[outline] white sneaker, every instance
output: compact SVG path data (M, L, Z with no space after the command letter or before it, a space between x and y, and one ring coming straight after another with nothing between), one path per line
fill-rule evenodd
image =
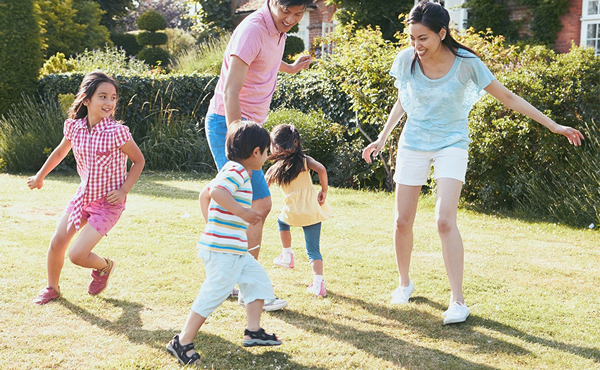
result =
M312 294L318 297L325 297L326 295L326 290L324 282L324 280L320 280L322 281L315 281L307 287L307 291Z
M263 311L273 311L280 310L286 307L288 303L284 300L283 299L275 298L276 299L264 300L263 309ZM241 293L241 291L238 296L238 304L245 306L245 302Z
M292 253L282 253L276 257L273 261L273 263L277 266L292 269L295 267L294 254Z
M460 323L466 321L466 320L470 313L469 308L464 304L457 301L451 304L447 311L446 311L441 315L444 316L444 325L456 323Z
M401 287L400 285L392 292L392 296L391 303L394 304L404 304L408 303L411 294L413 293L414 289L414 285L411 279L408 286L406 287Z
M288 303L284 300L282 299L276 298L274 299L266 300L264 301L263 310L266 311L275 311L280 310L286 307Z

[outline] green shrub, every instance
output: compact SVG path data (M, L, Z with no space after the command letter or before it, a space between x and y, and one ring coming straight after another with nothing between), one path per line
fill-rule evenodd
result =
M51 57L45 62L43 66L40 74L43 76L50 74L57 73L71 72L77 70L77 61L70 58L66 59L64 54L59 52L55 55Z
M168 40L166 48L169 51L173 58L177 57L181 55L187 51L193 49L196 44L196 39L188 32L182 29L176 28L169 28L165 31L168 37Z
M600 126L592 122L592 124L586 124L582 131L586 138L581 148L571 148L558 166L552 166L540 176L539 172L529 166L521 166L515 176L515 180L523 195L518 201L518 206L521 211L537 217L578 227L586 227L591 224L600 225L600 172L597 167L600 156Z
M166 29L168 24L164 16L155 10L149 10L144 13L138 18L137 23L138 29L153 32L160 30Z
M562 160L573 150L563 136L554 134L541 125L507 108L488 94L475 106L470 117L471 142L469 168L463 194L467 200L489 208L511 208L525 197L517 176L517 169L525 164L530 167L533 175L541 179L551 175L549 171L559 171L566 166ZM498 79L514 92L526 100L560 124L582 128L585 122L600 122L600 58L594 56L593 50L574 46L568 54L557 54L543 46L525 49L514 62L515 68L497 75Z
M287 36L283 55L283 60L288 63L292 63L295 59L293 58L298 54L302 53L305 49L304 41L300 38L296 36L290 35Z
M168 66L170 63L170 54L164 49L157 47L152 47L150 48L145 48L140 51L137 56L139 59L152 66Z
M99 69L110 75L141 76L147 76L151 73L148 65L138 59L129 57L124 49L120 49L106 46L104 49L98 49L90 51L86 51L76 56L77 66L74 72L87 73ZM60 91L62 93L71 92L73 91Z
M172 71L178 73L187 74L195 72L204 73L208 73L216 75L220 74L224 53L232 33L226 33L219 37L210 38L182 53L175 58L174 65Z
M128 33L112 32L110 36L111 40L117 48L121 48L125 50L126 55L131 56L135 56L143 48L138 42L136 36L133 34Z
M346 129L341 125L327 120L321 112L314 111L307 113L292 109L281 109L271 111L263 127L269 131L278 124L293 124L300 134L305 152L326 167L328 171L329 184L333 186L340 186L357 188L361 187L365 179L360 177L365 171L366 163L359 158L364 144L360 138L355 139L347 135Z
M35 92L39 69L42 65L42 58L40 30L34 14L34 4L32 0L8 0L0 3L0 44L0 115L8 111L12 104L20 101L23 94L29 95Z
M142 32L137 35L137 40L140 45L150 45L154 46L159 45L163 45L167 44L168 40L167 34L160 32Z
M58 101L43 99L39 102L26 97L22 102L14 105L9 112L0 119L0 162L3 162L6 171L13 172L34 172L39 170L49 155L61 141L63 137L63 126L66 115ZM74 158L71 153L61 164L57 169L75 168Z

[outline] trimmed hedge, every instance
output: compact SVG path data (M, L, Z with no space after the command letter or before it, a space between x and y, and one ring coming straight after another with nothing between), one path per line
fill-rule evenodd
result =
M122 76L117 75L113 76L118 81L120 98L116 113L116 118L124 121L129 127L136 141L139 141L146 136L150 127L154 121L154 116L157 112L166 111L171 112L177 116L190 117L201 123L199 128L203 128L203 123L218 77L206 75L193 74L191 75L159 75L152 77ZM39 94L57 100L59 94L75 94L84 75L79 73L59 74L45 76L39 80Z

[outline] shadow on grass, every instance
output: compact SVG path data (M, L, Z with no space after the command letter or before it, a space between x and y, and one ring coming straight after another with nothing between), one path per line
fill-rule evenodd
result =
M74 304L62 297L56 301L90 324L119 335L125 335L130 342L147 346L164 352L165 356L171 356L164 350L167 343L179 331L173 330L148 330L142 329L141 311L145 308L142 304L125 300L98 297L107 303L122 309L122 314L117 320L113 321L102 318L83 308ZM239 344L233 343L215 335L200 331L196 341L196 348L201 357L201 365L210 365L214 368L234 367L273 368L287 368L311 370L320 370L325 368L315 367L308 367L292 361L286 353L274 351L268 351L258 354L254 354ZM177 361L174 357L173 361Z
M131 190L132 193L141 195L172 199L184 199L197 200L202 187L199 183L203 182L207 182L214 177L209 174L200 174L191 176L187 173L182 173L186 180L192 180L198 183L196 186L192 186L190 181L190 188L194 188L194 190L184 189L164 184L163 182L174 181L178 179L180 173L144 173ZM61 174L52 175L49 179L55 181L71 184L78 184L81 180L77 174Z
M531 352L526 349L511 343L492 337L488 336L472 329L481 327L534 344L540 345L574 355L600 362L600 349L591 347L583 347L542 338L522 331L496 321L487 319L471 314L465 323L442 326L442 316L435 316L421 311L416 307L406 306L402 309L381 305L328 291L328 296L332 299L346 303L363 309L373 314L389 320L398 321L412 331L437 340L451 339L477 348L477 351L492 353L503 353L517 355L525 355ZM425 304L441 312L447 308L443 305L425 298L418 296L410 299L413 303L420 305ZM442 358L449 355L441 352ZM346 330L355 330L349 326ZM313 322L312 316L307 319ZM372 323L376 325L381 325L381 323ZM342 336L340 340L346 340Z
M404 341L377 330L362 330L354 326L333 323L314 316L310 316L293 310L285 310L277 313L278 318L304 330L326 337L330 337L348 343L357 349L388 362L397 366L418 369L442 369L446 368L459 369L496 369L495 367L470 361L440 350L419 346L407 341ZM392 310L386 309L389 320L399 320L393 314ZM350 298L332 294L330 298L343 300L344 299L355 301ZM360 301L355 303L360 305Z

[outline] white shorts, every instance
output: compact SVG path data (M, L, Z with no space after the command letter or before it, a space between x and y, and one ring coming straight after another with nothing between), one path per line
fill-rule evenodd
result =
M449 178L458 180L464 183L468 161L468 151L464 149L452 147L448 147L438 151L430 152L415 151L406 149L400 149L397 155L396 167L393 179L397 184L412 186L420 186L425 185L431 169L432 163L434 170L434 180L441 178Z
M275 298L271 282L265 270L256 260L253 256L248 253L241 255L229 253L212 252L201 248L198 255L204 260L206 276L199 293L192 306L194 312L206 318L228 298L236 283L238 284L246 305L258 299L266 300Z

